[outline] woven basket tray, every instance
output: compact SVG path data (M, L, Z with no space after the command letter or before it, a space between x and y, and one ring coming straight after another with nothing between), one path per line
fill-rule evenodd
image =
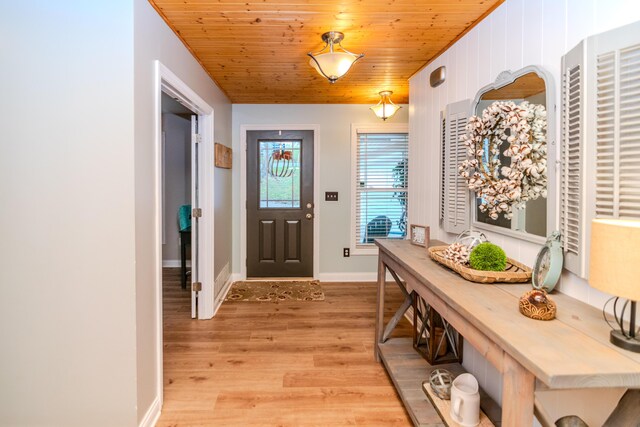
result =
M469 267L458 264L444 258L444 253L448 246L435 246L428 249L430 257L435 261L446 266L459 274L467 280L480 283L519 283L531 281L532 269L508 257L505 271L486 271L476 270Z

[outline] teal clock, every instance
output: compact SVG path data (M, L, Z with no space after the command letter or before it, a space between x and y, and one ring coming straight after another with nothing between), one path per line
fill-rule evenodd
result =
M532 282L534 289L543 290L550 293L554 288L559 280L563 266L563 253L562 249L561 236L560 232L555 231L548 238L545 244L540 251L537 256L532 276Z

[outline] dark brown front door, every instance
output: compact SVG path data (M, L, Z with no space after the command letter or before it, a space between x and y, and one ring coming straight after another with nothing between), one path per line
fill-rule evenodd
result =
M313 266L314 172L313 131L247 131L247 277L313 277Z

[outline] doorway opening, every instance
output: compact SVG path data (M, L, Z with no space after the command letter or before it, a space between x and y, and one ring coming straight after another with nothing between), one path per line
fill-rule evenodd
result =
M210 319L214 312L214 169L213 109L180 79L158 61L156 61L155 124L155 225L156 295L156 384L160 405L163 400L163 305L165 297L171 298L172 294L191 299L191 307L182 303L179 315L196 319ZM171 291L165 295L163 284Z
M241 256L244 260L241 266L241 276L245 278L317 278L319 267L319 227L318 206L319 198L318 177L319 127L315 125L287 125L283 126L243 125L241 129L242 143L245 149L241 149L241 200L246 208L241 211Z
M163 268L180 269L174 273L180 277L180 288L186 290L188 281L192 278L191 265L191 236L192 182L191 123L194 112L163 92L162 97L162 183L163 191L162 258Z

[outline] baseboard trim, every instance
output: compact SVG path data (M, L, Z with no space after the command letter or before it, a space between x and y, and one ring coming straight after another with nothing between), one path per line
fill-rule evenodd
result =
M165 268L177 268L181 267L181 260L163 260L162 263L162 267ZM187 268L191 268L191 261L187 259L186 264Z
M161 397L157 396L147 411L143 419L139 422L139 427L154 427L158 421L161 413L161 407L160 398Z

